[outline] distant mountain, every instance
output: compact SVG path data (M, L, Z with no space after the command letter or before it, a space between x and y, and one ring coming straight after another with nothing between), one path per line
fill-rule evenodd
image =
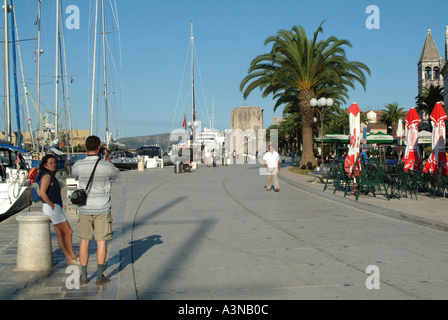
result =
M117 141L126 145L128 149L136 149L143 146L148 145L158 145L165 149L166 149L173 144L169 140L170 134L166 133L168 134L160 134L144 136L134 137L123 138L117 139Z

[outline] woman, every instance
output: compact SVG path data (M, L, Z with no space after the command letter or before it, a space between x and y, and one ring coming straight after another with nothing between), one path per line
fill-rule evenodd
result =
M57 166L55 156L51 154L47 154L42 160L42 162L39 168L39 178L41 181L40 194L43 205L43 213L50 217L57 235L58 244L66 259L66 265L80 265L79 257L74 254L73 248L72 237L73 231L70 226L65 215L62 210L62 205L61 188L58 181L55 177Z

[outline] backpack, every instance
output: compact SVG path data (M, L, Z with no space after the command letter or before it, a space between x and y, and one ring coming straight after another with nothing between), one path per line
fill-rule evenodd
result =
M31 200L34 202L39 202L42 200L40 194L41 181L41 177L42 176L38 175L35 182L31 184L30 194L31 196ZM50 174L51 179L53 180L53 176ZM47 191L48 193L48 190Z
M40 196L40 187L41 185L40 176L38 176L35 182L31 184L30 195L31 193L31 200L34 202L38 202L42 200Z

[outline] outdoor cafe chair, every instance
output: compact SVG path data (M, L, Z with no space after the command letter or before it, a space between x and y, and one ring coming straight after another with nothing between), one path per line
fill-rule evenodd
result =
M404 190L405 194L407 198L407 191L409 190L412 200L412 194L414 193L417 201L417 197L420 180L422 172L420 171L408 170L403 173L403 175L407 175L406 176L405 180L402 180L400 195L400 198Z
M429 173L429 177L430 185L433 190L432 191L432 196L435 200L437 193L438 192L442 192L445 199L445 192L448 187L448 182L446 177L442 177L439 172L430 174Z
M344 197L346 196L347 192L351 188L350 185L353 180L353 178L347 172L344 167L344 163L342 163L338 166L333 167L335 178L333 183L334 185L334 189L333 193L334 195L339 186L345 189ZM328 184L326 184L325 189L327 185Z
M385 192L387 199L390 200L388 192L383 179L383 173L380 167L378 166L374 157L369 157L367 164L362 172L357 194L356 199L357 201L361 193L372 192L375 197L376 197L375 191L377 187L381 192L381 185Z
M323 191L325 191L328 186L329 181L330 179L334 179L334 183L337 183L336 179L337 181L338 177L339 179L340 171L341 166L343 169L343 163L339 155L338 157L335 157L335 161L333 161L330 167L327 177L325 185ZM336 190L337 184L336 186L335 184L335 192Z

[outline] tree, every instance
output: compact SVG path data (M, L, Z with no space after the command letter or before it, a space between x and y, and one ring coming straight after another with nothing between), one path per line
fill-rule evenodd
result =
M429 117L433 110L436 103L444 100L444 88L439 86L430 85L430 87L423 87L422 93L415 97L417 106L416 109L417 112L425 114L428 118L429 127L431 128L431 121Z
M384 106L386 108L380 111L382 111L382 112L377 122L381 124L384 124L388 126L392 127L392 134L395 134L398 126L398 121L400 118L404 118L406 115L403 108L399 108L399 106L397 102L393 102L395 103L390 103Z
M283 99L277 101L274 111L278 105L278 101L282 103L291 103L294 99L299 101L302 123L302 141L303 149L301 165L317 165L313 152L313 137L314 111L310 104L310 98L332 97L336 106L346 102L348 88L354 88L354 83L359 82L365 90L366 79L364 72L371 73L366 65L355 61L351 62L347 60L345 53L344 46L352 47L348 40L340 40L332 36L325 40L317 40L319 33L323 33L322 22L314 34L313 39L308 39L304 28L295 26L291 31L280 30L276 36L270 37L265 41L265 45L272 43L272 49L270 53L258 56L252 62L248 71L248 75L244 78L240 86L245 98L257 87L262 91L262 98L273 94L274 99Z

